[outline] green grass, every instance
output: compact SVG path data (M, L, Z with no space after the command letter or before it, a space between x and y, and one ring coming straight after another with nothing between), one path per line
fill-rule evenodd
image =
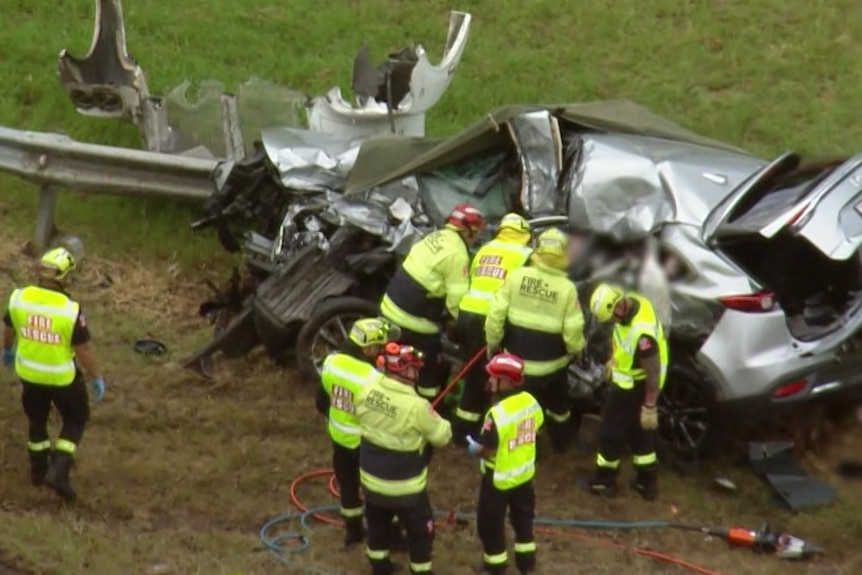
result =
M822 154L853 153L862 147L858 94L862 92L862 5L858 1L620 0L613 2L466 0L459 4L430 0L300 0L264 3L235 0L135 1L124 5L130 54L146 69L151 92L161 95L184 80L220 79L230 89L255 75L316 95L338 83L348 96L352 59L363 40L370 40L373 61L413 40L422 41L436 61L443 45L449 8L470 10L474 19L467 51L450 89L427 119L430 135L449 134L503 104L627 98L696 131L769 157L791 148ZM295 473L328 464L327 443L313 415L310 390L290 386L290 376L258 357L221 365L217 385L206 384L164 362L145 362L129 349L133 340L149 334L167 341L174 362L206 339L208 330L195 315L201 278L226 276L225 260L211 234L194 235L187 229L193 212L177 205L63 194L57 224L83 238L87 256L73 289L89 312L109 388L103 404L96 407L75 474L83 504L72 513L59 513L51 496L26 485L25 426L14 387L1 392L0 419L6 423L0 439L4 468L0 481L0 573L185 573L258 575L297 572L277 566L255 543L256 529L268 516L288 510L287 485ZM859 573L860 488L842 484L839 501L829 509L790 517L771 507L766 490L744 470L731 471L742 487L738 495L718 500L699 479L663 476L663 500L650 506L627 497L608 504L590 500L573 489L574 468L588 466L586 456L561 462L543 459L538 488L541 515L667 519L671 503L685 520L756 525L765 516L829 547L830 558L816 567L819 573ZM88 0L43 2L0 0L0 124L24 129L65 132L79 141L138 147L138 136L130 125L78 116L56 79L56 56L62 47L81 57L91 42L92 6ZM620 536L620 540L677 552L729 575L809 572L803 568L742 552L725 553L722 544L692 535L650 533ZM0 292L25 279L15 247L31 235L36 194L33 187L3 176L0 180ZM544 573L667 573L669 569L576 542L542 539ZM476 478L463 479L472 462L448 452L436 460L431 492L438 507L469 509L475 497ZM462 573L478 555L472 532L442 531L437 544L438 573ZM361 553L331 550L338 533L322 528L306 558L349 574L365 572ZM303 492L313 502L330 502L321 490ZM852 455L859 441L848 439L838 450ZM98 281L99 269L116 280L108 287Z

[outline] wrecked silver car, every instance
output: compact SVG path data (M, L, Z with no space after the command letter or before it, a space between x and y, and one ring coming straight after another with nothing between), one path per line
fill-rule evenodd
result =
M697 136L631 103L622 101L552 106L510 107L498 110L453 137L441 140L380 136L359 141L293 129L264 130L256 153L236 165L195 226L214 226L225 249L244 252L255 282L245 294L236 275L233 291L205 305L201 313L232 309L229 325L224 311L216 339L186 364L206 373L212 353L238 354L261 342L278 361L296 358L303 374L312 376L321 357L344 338L350 320L376 313L378 301L399 259L417 237L438 226L454 203L470 200L494 220L512 209L532 218L536 226L558 225L586 242L571 271L585 299L608 263L624 261L632 247L649 240L669 286L671 316L667 320L672 348L670 375L661 400L662 433L681 457L703 453L715 435L720 408L749 407L761 412L858 389L862 376L854 335L862 324L859 237L853 233L862 226L860 160L806 164L794 153L769 163L727 145ZM598 393L587 366L573 366L573 396Z

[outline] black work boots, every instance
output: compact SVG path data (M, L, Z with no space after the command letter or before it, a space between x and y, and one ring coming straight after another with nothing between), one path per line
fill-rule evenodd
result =
M641 471L639 470L636 477L630 483L630 488L638 493L644 500L651 501L655 500L658 494L656 473L653 471Z
M364 538L365 532L362 516L345 518L345 526L344 543L345 547L361 542Z
M43 485L46 474L48 470L51 452L47 450L42 451L29 451L30 467L30 480L32 486L37 487Z
M76 493L70 483L69 475L74 463L72 455L62 452L54 452L44 479L45 484L52 489L69 504L74 503L76 499Z

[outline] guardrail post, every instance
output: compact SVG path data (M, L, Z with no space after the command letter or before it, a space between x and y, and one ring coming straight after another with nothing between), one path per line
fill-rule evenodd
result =
M50 244L55 232L55 215L56 205L60 190L54 186L50 185L42 185L40 189L34 240L34 248L37 255L43 254Z

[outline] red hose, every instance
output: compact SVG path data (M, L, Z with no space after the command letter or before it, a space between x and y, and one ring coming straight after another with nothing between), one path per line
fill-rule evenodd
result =
M687 561L679 557L643 548L634 548L600 538L588 536L571 530L566 530L536 527L536 533L550 536L563 537L617 549L630 552L636 555L667 564L674 565L693 573L700 575L724 575L719 572ZM296 493L298 486L305 480L318 477L329 476L327 485L329 493L335 497L338 497L335 477L333 469L318 469L303 473L294 478L289 487L290 502L301 512L305 513L308 509L299 499ZM331 525L343 526L343 522L328 516L314 513L313 518L324 523ZM454 514L448 520L454 522Z
M454 387L458 382L476 362L486 352L487 346L484 346L477 351L475 355L468 360L461 368L459 372L455 375L442 391L431 403L431 404L435 409L442 400Z

